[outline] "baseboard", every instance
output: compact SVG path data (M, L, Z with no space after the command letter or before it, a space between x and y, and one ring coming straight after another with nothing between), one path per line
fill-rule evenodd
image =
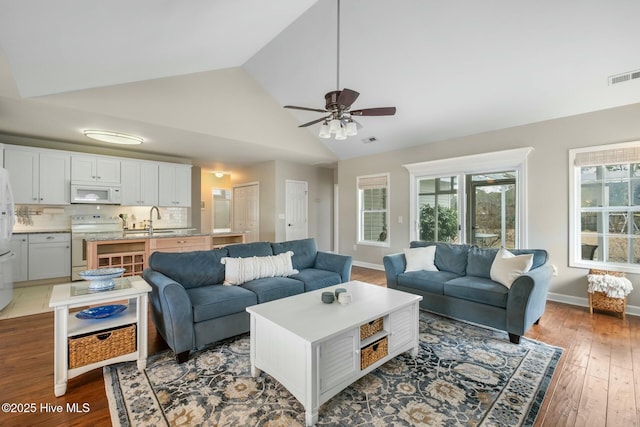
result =
M358 261L354 260L353 262L352 260L352 265L359 267L371 269L375 270L384 271L384 265L379 264L369 263L361 261Z
M588 298L578 297L554 293L548 293L547 300L557 302L563 303L571 305L585 307L589 307L589 302ZM638 306L627 305L626 310L626 314L636 316L640 316L640 307Z

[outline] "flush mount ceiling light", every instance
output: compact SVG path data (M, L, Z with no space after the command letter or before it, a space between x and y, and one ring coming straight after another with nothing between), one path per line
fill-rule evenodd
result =
M115 132L110 131L98 130L84 130L83 132L85 136L99 141L117 144L133 145L142 144L144 139L138 136Z

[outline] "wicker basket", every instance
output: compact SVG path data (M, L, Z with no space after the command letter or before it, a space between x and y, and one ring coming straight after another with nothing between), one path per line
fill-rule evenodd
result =
M593 309L611 312L622 315L623 320L624 319L626 310L627 298L613 298L609 297L603 292L594 292L589 294L589 303L590 313L593 314ZM589 269L589 275L608 275L618 277L625 277L625 273L623 272L594 269Z
M388 339L389 338L385 337L361 349L361 371L377 361L388 355Z
M122 355L131 353L136 351L136 324L95 332L90 334L77 336L68 338L68 349L69 369L80 367Z
M379 318L367 323L360 326L360 339L363 340L374 335L379 332L383 330L383 318Z

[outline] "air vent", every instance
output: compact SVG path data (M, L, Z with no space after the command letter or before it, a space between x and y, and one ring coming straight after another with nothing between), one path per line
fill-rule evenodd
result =
M621 83L629 81L636 79L640 79L640 70L634 70L636 71L632 71L612 76L609 76L609 85L612 85Z
M366 144L376 142L377 140L377 138L375 137L369 137L362 139L362 142Z

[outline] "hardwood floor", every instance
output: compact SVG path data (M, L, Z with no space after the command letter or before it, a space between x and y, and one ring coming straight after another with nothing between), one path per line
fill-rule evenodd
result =
M525 336L565 348L535 426L602 426L639 426L640 390L640 318L628 315L625 320L607 314L595 313L592 317L587 309L550 302L540 324L533 327ZM32 413L0 412L0 426L110 426L111 422L101 368L69 380L67 394L57 399L53 393L53 313L0 320L0 402L13 404L14 409L35 409ZM385 286L384 272L354 267L351 278ZM166 345L149 322L149 354L165 349ZM75 403L82 409L84 404L88 404L88 411L79 413L67 412L66 405ZM58 407L63 408L61 413L52 412Z

